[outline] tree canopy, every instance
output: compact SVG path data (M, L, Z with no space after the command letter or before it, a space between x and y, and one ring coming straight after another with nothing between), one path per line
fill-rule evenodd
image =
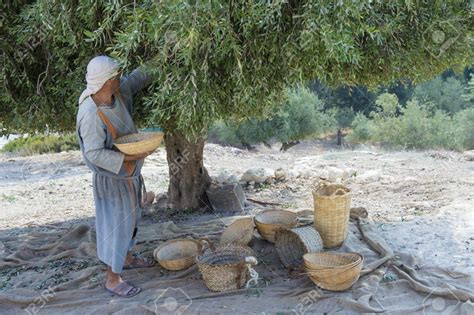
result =
M30 1L1 2L1 22L0 116L2 134L14 131L69 130L74 128L74 115L79 94L84 87L84 75L87 62L96 54L107 53L121 60L127 71L144 63L155 79L140 108L141 123L161 125L167 132L179 132L190 138L202 135L213 121L222 118L241 118L266 115L272 104L281 99L285 87L313 79L329 84L363 84L369 86L391 82L400 78L410 78L416 81L432 77L450 66L465 66L473 61L472 38L473 22L470 1L427 1L405 0L383 1L285 0L263 1L137 1L38 0Z

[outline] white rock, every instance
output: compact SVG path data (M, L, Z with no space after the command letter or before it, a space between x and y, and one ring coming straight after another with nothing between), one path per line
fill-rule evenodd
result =
M344 171L341 169L334 167L330 167L326 170L328 170L328 177L329 181L335 182L339 179L342 179L344 174Z
M358 179L362 181L373 182L379 181L381 177L381 175L380 171L376 170L370 170L366 172L359 176L358 175Z
M297 178L299 176L299 172L293 169L291 169L286 172L286 176L290 178Z
M218 174L218 175L214 177L214 180L218 182L219 183L224 184L228 182L229 177L233 175L229 170L225 169L219 169Z
M275 179L280 180L284 180L286 177L286 171L282 168L278 168L277 170L276 168L274 175Z
M463 152L464 158L468 161L474 161L474 150L471 150Z
M274 170L269 168L250 168L252 169L248 169L243 175L242 174L241 181L245 181L249 182L253 181L257 183L262 183L273 176L274 174Z
M351 177L355 175L356 174L356 170L352 168L348 168L350 167L346 168L345 168L343 172L343 179L346 179Z

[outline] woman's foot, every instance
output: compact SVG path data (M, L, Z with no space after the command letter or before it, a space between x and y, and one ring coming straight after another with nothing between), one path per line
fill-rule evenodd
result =
M146 268L151 267L155 265L155 263L154 259L153 259L142 257L138 255L134 255L128 254L125 261L124 268L125 269L129 269Z
M109 288L106 282L106 289L108 292L120 297L132 297L136 295L141 292L141 288L135 287L122 280L120 280L122 281L118 284L114 286L110 287Z

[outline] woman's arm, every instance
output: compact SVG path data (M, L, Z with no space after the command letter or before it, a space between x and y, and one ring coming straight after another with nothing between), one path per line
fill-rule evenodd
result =
M138 68L131 72L131 73L125 80L125 84L129 84L132 95L134 95L141 90L150 84L152 79L150 75L146 73L146 72L143 66Z

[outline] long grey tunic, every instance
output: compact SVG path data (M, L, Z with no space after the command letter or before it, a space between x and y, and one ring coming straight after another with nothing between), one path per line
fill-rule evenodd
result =
M142 193L143 181L141 175L141 170L144 160L139 160L135 162L124 162L124 154L113 149L113 138L137 132L132 116L133 107L132 96L149 83L150 77L143 72L137 69L127 77L121 79L120 91L121 97L114 95L114 103L110 106L97 106L90 96L79 107L76 124L77 135L85 163L93 172L93 193L96 211L96 234L98 259L111 267L114 273L121 273L127 252L137 243L135 237L142 208Z

